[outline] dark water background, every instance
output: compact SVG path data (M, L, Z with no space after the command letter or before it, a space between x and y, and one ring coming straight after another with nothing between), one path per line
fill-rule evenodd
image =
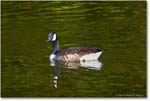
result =
M1 89L2 97L146 97L146 2L137 2L139 1L129 2L126 1L122 2L63 2L58 1L56 2L1 2L2 13L1 28L1 46L2 50L1 57ZM48 58L52 49L50 43L46 43L47 35L50 31L55 31L58 35L60 43L60 49L64 49L68 47L77 46L84 46L97 47L103 49L104 52L100 58L100 60L103 64L100 70L95 70L81 67L80 65L78 69L69 69L63 65L59 67L60 72L58 82L58 88L52 88L51 78L54 76L54 68L50 66Z

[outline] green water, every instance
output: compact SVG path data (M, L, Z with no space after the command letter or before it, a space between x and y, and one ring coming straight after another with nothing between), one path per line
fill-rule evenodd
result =
M2 13L1 16L2 20L1 21L1 58L1 93L2 97L146 97L146 2L137 2L139 1L129 2L125 1L121 2L52 2L1 2ZM57 68L51 67L48 59L52 49L51 43L46 43L47 36L50 31L55 31L58 35L61 50L69 47L78 46L82 46L97 47L105 51L99 59L103 66L98 70L81 67L74 69L70 69L65 66L60 66ZM57 70L59 75L57 88L53 88L52 79Z

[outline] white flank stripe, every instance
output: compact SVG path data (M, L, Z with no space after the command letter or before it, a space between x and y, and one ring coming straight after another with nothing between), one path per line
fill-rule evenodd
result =
M97 60L98 58L102 53L103 52L96 52L98 53L93 53L86 55L82 56L80 59L80 61L86 61Z

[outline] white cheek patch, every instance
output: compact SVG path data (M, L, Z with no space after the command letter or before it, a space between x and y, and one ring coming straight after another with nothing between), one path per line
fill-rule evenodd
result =
M57 40L56 39L56 34L54 34L52 40L53 41Z

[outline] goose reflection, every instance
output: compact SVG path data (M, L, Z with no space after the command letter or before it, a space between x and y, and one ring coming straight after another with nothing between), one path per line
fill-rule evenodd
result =
M50 66L52 66L54 70L54 74L51 81L53 87L56 88L57 88L58 84L58 79L60 75L60 70L61 68L74 69L78 69L82 68L96 70L101 70L102 66L102 62L101 62L97 60L93 61L87 61L73 62L59 62L55 61L50 63Z

